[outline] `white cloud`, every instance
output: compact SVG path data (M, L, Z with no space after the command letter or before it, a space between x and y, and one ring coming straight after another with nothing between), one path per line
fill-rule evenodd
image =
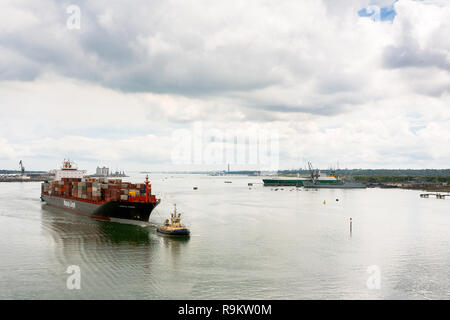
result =
M8 160L13 158L17 156L17 154L16 150L14 150L13 146L10 145L6 139L0 137L0 160L6 159Z
M37 5L26 2L8 2L0 15L2 21L0 55L0 139L0 159L0 166L15 166L17 157L27 156L31 159L61 158L68 153L74 153L82 159L118 162L134 167L145 167L149 164L170 168L171 136L174 129L189 128L194 121L201 121L210 127L239 130L255 124L265 130L276 130L280 135L281 167L301 166L301 158L310 159L323 166L335 161L357 167L448 167L450 152L445 146L449 141L450 41L447 36L450 32L450 4L437 1L369 1L357 0L337 5L335 1L288 1L281 4L264 1L234 2L191 1L151 3L137 0L127 4L107 1L77 3L81 10L81 29L73 32L65 28L67 16L64 4L48 0ZM397 14L393 21L376 21L358 16L357 11L370 5L389 6L393 4ZM143 153L142 146L151 144Z

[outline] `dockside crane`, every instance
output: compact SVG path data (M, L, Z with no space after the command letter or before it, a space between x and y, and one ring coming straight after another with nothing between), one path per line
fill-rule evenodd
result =
M22 176L25 174L25 167L23 166L23 162L21 159L19 163L20 167Z
M308 167L311 174L311 177L313 181L317 180L319 178L319 174L318 170L314 170L311 162L309 160L308 162Z

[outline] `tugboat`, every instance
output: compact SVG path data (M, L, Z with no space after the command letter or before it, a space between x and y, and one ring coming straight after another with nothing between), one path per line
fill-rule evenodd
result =
M189 229L185 226L181 224L180 219L181 221L181 213L177 214L176 205L175 203L174 208L174 213L171 214L171 220L169 224L169 219L166 219L164 225L158 228L157 232L167 235L176 236L188 236L190 233Z

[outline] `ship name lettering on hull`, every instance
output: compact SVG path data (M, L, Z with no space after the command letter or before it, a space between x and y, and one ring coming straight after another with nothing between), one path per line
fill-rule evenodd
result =
M64 206L69 207L67 208L72 208L72 209L76 208L76 206L75 202L71 201L64 200Z

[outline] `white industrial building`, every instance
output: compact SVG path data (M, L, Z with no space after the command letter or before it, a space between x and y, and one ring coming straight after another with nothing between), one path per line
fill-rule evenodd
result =
M102 176L106 177L109 176L109 168L105 167L102 168L98 167L97 166L96 172L96 176Z

